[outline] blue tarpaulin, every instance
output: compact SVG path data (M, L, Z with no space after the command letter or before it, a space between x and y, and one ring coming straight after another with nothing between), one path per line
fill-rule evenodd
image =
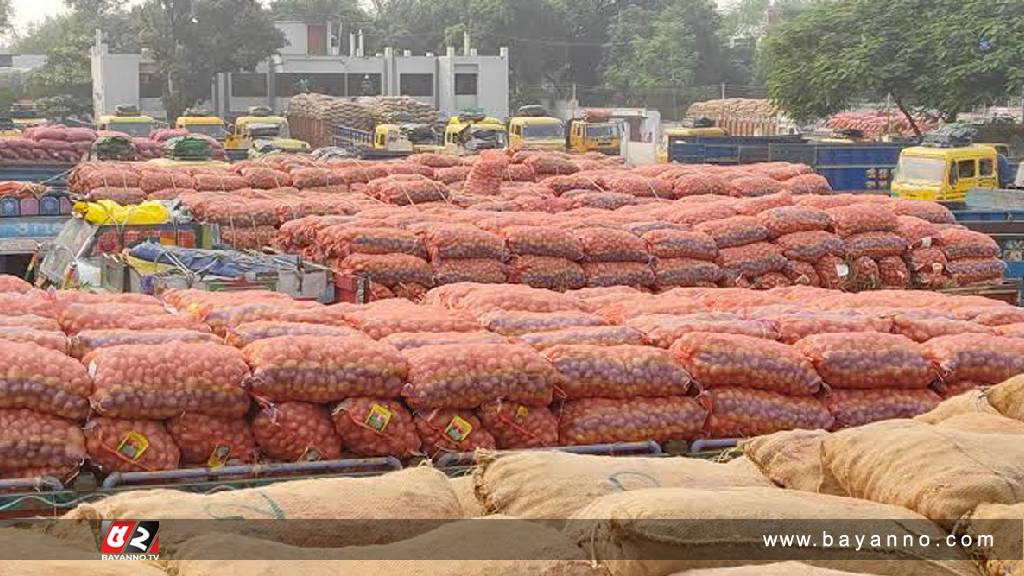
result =
M233 250L212 250L192 249L147 242L138 245L130 249L130 256L150 262L169 265L198 274L235 278L263 274L274 274L286 270L294 270L298 265L298 259L293 256L265 255L245 253Z

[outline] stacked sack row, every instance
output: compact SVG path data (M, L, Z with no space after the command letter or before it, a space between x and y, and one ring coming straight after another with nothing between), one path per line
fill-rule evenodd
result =
M65 163L75 163L88 153L93 142L96 138L96 132L88 128L67 127L59 124L28 128L20 137L0 139L0 159L6 162Z
M852 129L861 131L866 138L877 139L884 135L900 134L906 136L915 136L915 131L904 114L898 113L877 112L841 112L830 117L826 122L826 127L836 130ZM928 132L938 127L940 123L939 118L919 116L914 119L920 133Z

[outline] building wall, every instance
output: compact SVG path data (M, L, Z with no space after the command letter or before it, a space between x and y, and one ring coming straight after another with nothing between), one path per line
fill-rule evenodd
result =
M114 113L115 107L122 104L136 105L145 111L146 107L140 102L139 89L139 72L142 58L140 54L109 54L104 49L93 54L92 61L92 68L94 103L94 116Z

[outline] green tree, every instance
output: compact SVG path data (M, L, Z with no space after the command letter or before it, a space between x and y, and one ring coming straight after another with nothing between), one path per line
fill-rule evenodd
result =
M169 80L162 98L170 119L176 117L184 109L208 98L213 78L217 72L235 72L253 69L283 47L285 42L283 34L275 28L268 12L255 0L195 0L190 7L183 0L149 0L136 11L143 46L149 49L156 65L157 73Z

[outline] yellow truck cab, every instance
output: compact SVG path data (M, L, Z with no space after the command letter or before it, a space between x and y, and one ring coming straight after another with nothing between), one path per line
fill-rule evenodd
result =
M248 158L252 160L258 159L271 154L277 154L281 153L290 154L298 154L310 152L311 148L309 144L301 140L286 138L275 138L273 139L258 139L254 140L248 152Z
M444 148L446 152L453 154L459 154L487 149L505 149L508 144L508 135L506 126L497 118L480 115L476 116L460 115L451 118L445 127L444 138Z
M373 145L373 149L391 152L405 152L416 153L439 152L443 150L443 146L439 145L436 134L431 126L426 124L380 124L375 127Z
M558 118L542 116L518 116L510 119L508 128L509 140L509 147L513 149L528 149L565 151L566 146L563 122Z
M920 146L906 148L902 150L894 179L891 186L892 196L905 199L926 200L949 203L964 203L968 191L974 188L996 189L998 185L996 149L990 145L973 144L968 146L952 147Z
M135 106L117 106L115 114L100 116L97 122L97 129L121 132L132 137L148 137L156 125L153 117L140 114Z
M250 150L253 139L290 138L288 122L285 117L273 115L270 110L264 107L254 107L249 109L249 115L238 117L228 131L228 135L224 142L224 149L229 150Z
M228 135L223 119L219 117L203 113L199 111L186 110L184 115L177 118L175 124L175 128L186 130L191 133L209 136L219 141L223 142Z
M585 153L594 151L609 155L619 155L621 151L621 143L622 133L620 125L606 121L596 121L585 119L574 119L570 122L568 148L570 152Z

